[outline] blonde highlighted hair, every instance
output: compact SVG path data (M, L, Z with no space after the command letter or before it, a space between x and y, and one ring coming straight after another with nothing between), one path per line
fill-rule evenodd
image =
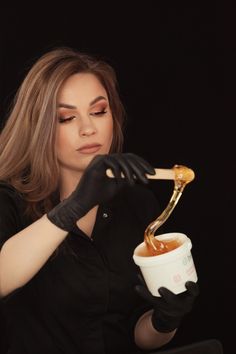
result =
M58 190L59 170L55 148L55 141L57 118L57 97L60 87L67 78L76 73L91 73L95 75L104 87L107 93L113 117L113 140L110 152L118 152L122 151L123 137L122 131L125 114L124 108L119 96L116 75L114 69L107 63L97 58L67 47L60 47L50 51L38 59L26 76L15 97L12 109L0 136L0 180L9 183L24 196L28 206L27 213L35 220L53 207L53 195Z

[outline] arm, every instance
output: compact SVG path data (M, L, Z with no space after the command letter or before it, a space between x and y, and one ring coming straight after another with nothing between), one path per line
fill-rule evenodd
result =
M149 350L151 349L158 348L166 344L174 337L176 330L174 330L168 333L162 333L158 331L153 327L151 317L152 319L153 310L150 310L142 315L138 321L135 327L135 332L134 336L135 338L135 342L137 346L144 350Z
M55 250L66 237L67 236L67 232L59 228L49 221L45 214L44 216L7 240L4 244L0 252L0 297L4 297L16 289L26 284L40 269L46 262Z
M12 236L4 243L0 253L0 297L4 297L16 289L24 285L38 272L55 250L66 237L68 233L74 229L77 221L87 214L94 206L112 198L126 183L133 185L136 180L147 183L146 173L154 173L153 168L145 161L141 158L133 154L111 154L109 155L98 155L92 160L86 169L76 188L69 197L61 202L41 218L23 230ZM1 228L9 226L9 216L5 209L0 216L0 239L1 237ZM111 168L116 178L111 179L106 176L106 172L107 168ZM116 180L121 180L121 172L126 177L122 183Z
M139 295L152 305L153 310L147 312L137 321L135 329L135 341L138 346L143 349L155 349L167 343L172 339L184 316L191 311L196 298L198 296L199 292L198 284L190 281L186 282L186 291L177 295L166 288L162 287L158 289L161 296L153 296L147 288L144 281L142 280L142 285L137 285L135 288Z

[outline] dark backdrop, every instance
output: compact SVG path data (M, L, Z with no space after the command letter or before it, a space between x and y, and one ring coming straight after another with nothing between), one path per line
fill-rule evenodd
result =
M234 264L235 244L233 225L234 221L235 179L234 132L232 126L235 113L234 103L235 91L234 79L235 75L235 41L234 8L211 3L211 6L186 6L182 5L161 7L156 1L146 1L145 4L131 3L129 9L121 2L92 3L87 7L78 1L76 8L68 4L54 9L42 8L36 4L29 8L1 6L0 71L0 110L2 124L14 94L24 76L37 57L53 47L61 45L71 46L80 50L101 56L112 64L116 71L120 84L121 95L129 116L126 128L125 150L139 154L148 160L156 167L170 168L176 163L190 166L196 172L196 179L186 189L178 205L163 229L168 232L175 231L185 232L191 239L193 244L192 251L198 273L201 293L192 313L186 317L176 336L169 346L172 347L210 338L216 338L222 341L226 353L231 353L230 348L234 346L233 328L236 310L234 302L235 280L233 269ZM164 207L171 195L173 186L172 182L151 181L151 185ZM2 317L0 347L5 348L4 331L5 322Z

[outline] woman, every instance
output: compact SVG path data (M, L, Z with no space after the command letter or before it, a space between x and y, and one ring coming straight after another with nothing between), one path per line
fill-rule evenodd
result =
M121 153L124 110L119 97L114 70L107 63L69 48L57 48L45 54L33 65L17 93L14 105L0 138L0 237L0 293L8 322L8 338L11 354L64 353L134 353L145 352L170 342L185 313L190 311L197 293L197 284L189 282L186 286L187 292L176 296L166 289L161 289L162 298L152 297L144 285L138 285L137 268L132 259L133 249L142 241L145 228L158 214L157 202L147 186L147 175L155 172L151 165L136 154ZM115 178L108 178L105 173L108 168L112 169ZM121 179L121 171L125 177Z

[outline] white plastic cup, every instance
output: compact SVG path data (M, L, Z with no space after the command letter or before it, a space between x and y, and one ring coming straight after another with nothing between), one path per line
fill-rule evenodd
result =
M155 256L143 256L139 255L139 252L146 247L145 242L142 243L137 246L134 251L133 258L135 264L139 266L146 284L153 296L160 296L157 288L165 287L176 294L186 291L185 282L190 281L197 282L198 279L191 252L192 244L190 239L184 234L175 232L176 233L168 233L156 236L154 237L161 241L169 241L175 239L177 239L180 244L178 247L166 253Z

